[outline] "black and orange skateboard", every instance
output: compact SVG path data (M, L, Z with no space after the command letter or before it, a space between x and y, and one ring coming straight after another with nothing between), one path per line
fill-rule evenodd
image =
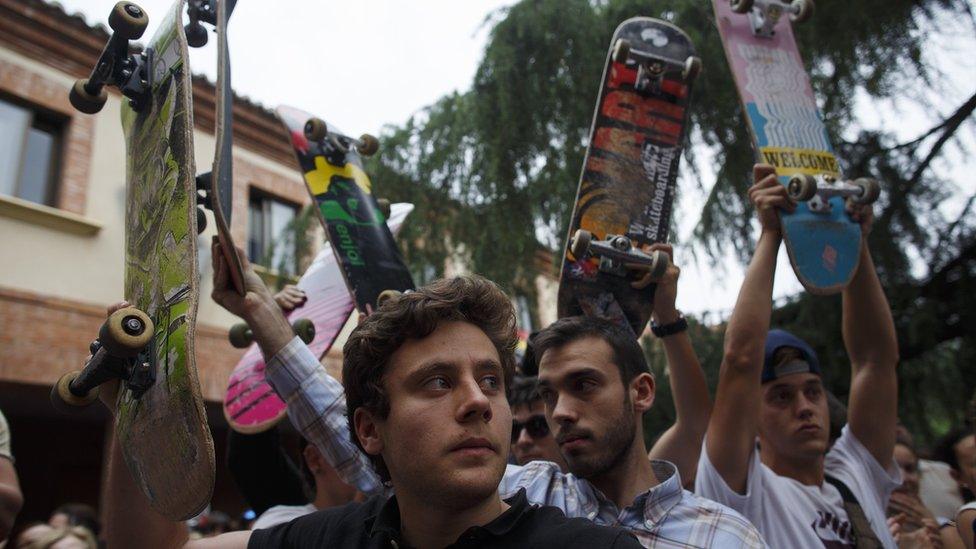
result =
M637 336L643 332L650 317L656 285L653 280L664 274L671 259L665 253L645 251L651 244L667 241L679 161L684 143L692 82L702 68L690 39L676 26L653 18L635 17L624 22L615 30L600 88L562 266L557 303L559 317L584 314L605 317L630 327Z

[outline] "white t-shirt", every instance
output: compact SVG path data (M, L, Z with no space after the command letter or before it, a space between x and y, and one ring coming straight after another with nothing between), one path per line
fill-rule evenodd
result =
M300 506L294 506L280 505L269 508L256 519L250 528L253 530L268 528L284 523L317 511L317 508L312 504Z
M761 462L758 452L754 451L750 461L745 495L739 494L730 489L711 463L703 444L696 480L696 493L728 506L742 514L756 526L770 547L788 547L798 549L853 548L853 532L845 511L841 494L834 486L826 482L820 487L804 485L788 477L779 476ZM856 497L877 536L888 549L897 547L887 528L885 508L891 492L901 484L900 471L892 460L886 472L845 425L841 436L825 457L825 473L843 482Z

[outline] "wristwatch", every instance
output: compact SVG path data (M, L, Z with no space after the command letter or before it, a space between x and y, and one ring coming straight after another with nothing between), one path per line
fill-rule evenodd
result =
M651 326L651 330L654 335L659 338L662 338L677 334L687 330L688 324L682 313L679 312L679 318L673 322L662 325L658 325L652 319Z

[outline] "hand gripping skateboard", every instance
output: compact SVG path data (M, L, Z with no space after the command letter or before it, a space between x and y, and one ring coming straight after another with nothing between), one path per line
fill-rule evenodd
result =
M746 116L757 160L773 165L779 178L799 205L794 213L780 212L784 239L791 264L801 284L813 294L829 294L839 292L848 284L857 268L861 243L861 229L845 212L845 200L861 204L874 202L880 193L878 181L866 178L844 180L816 103L811 85L795 42L791 22L801 23L813 14L813 0L713 0L713 7L724 48Z
M305 292L307 298L306 303L288 314L290 322L297 318L311 322L313 337L307 346L319 359L327 353L347 321L355 306L355 302L343 279L338 262L331 246L325 246L299 281L297 286ZM286 413L286 406L266 381L264 357L256 344L252 344L231 373L224 401L224 414L233 429L241 433L250 434L264 431L275 425ZM387 222L393 234L397 234L406 217L413 208L412 204L392 204L390 217Z
M672 24L639 16L623 22L614 33L602 80L564 256L557 299L559 317L583 314L606 317L628 326L639 336L650 318L656 285L650 281L663 275L670 261L665 253L643 251L649 244L667 241L677 172L685 135L691 86L702 66L688 37Z
M320 119L295 108L280 106L275 110L288 132L308 189L317 206L317 211L339 263L345 281L353 295L357 309L367 315L388 297L414 288L412 278L403 261L377 200L373 197L370 180L363 170L360 154L368 156L376 152L378 144L374 136L364 135L358 139L343 135Z
M122 124L126 143L125 280L124 297L133 306L110 315L90 349L93 355L83 370L62 376L52 392L52 402L62 410L94 401L100 384L111 379L120 379L115 418L116 434L129 471L153 508L171 520L183 520L198 514L210 501L214 480L214 452L194 360L194 326L198 301L197 228L192 135L193 127L187 47L181 23L184 3L176 0L157 31L141 53L129 55L127 41L140 37L148 20L144 11L132 2L117 3L109 20L113 33L90 78L78 81L70 94L71 103L84 112L97 112L106 101L105 85L117 86L127 99L122 106Z

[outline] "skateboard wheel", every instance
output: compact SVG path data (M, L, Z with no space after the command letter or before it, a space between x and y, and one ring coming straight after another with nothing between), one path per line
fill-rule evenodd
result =
M88 114L96 114L102 109L107 100L107 93L103 86L97 95L92 95L86 89L89 79L78 79L72 87L69 93L69 102L79 111Z
M111 13L108 20L110 28L118 35L127 40L135 40L141 37L145 31L149 21L147 14L141 7L134 3L125 1L116 3Z
M750 12L753 6L754 2L753 0L730 0L730 6L732 11L736 13L744 14Z
M209 37L206 29L197 21L189 23L184 27L187 43L190 47L197 48L203 47L208 43Z
M701 71L702 67L702 61L698 56L687 57L682 74L682 77L686 82L691 83L697 78Z
M385 303L402 295L402 292L394 290L388 289L381 292L380 293L377 298L377 307L382 307Z
M375 154L379 148L379 144L377 138L369 134L362 134L356 147L357 151L364 156L369 157Z
M860 188L861 192L860 196L852 196L851 199L855 204L872 204L880 197L880 184L877 180L870 178L858 178L853 181L854 185Z
M624 39L619 39L614 43L612 57L613 61L619 63L626 63L629 57L630 45L628 40Z
M379 210L385 219L389 218L391 214L391 204L389 199L383 198L377 198L377 205Z
M231 345L236 348L247 348L253 341L253 333L248 324L244 323L236 323L230 328L228 335Z
M658 250L651 253L652 263L649 270L650 279L659 279L665 275L670 264L670 256L665 252Z
M197 227L196 231L198 235L203 233L207 226L207 219L202 207L198 206L196 209Z
M292 323L293 330L304 343L309 344L314 340L316 332L314 324L310 319L305 318L301 318Z
M111 314L99 330L99 341L109 354L121 358L129 358L138 355L150 342L154 335L154 323L145 313L134 307L126 307Z
M592 235L588 230L578 229L572 238L570 244L570 253L578 260L584 257L588 251L592 239Z
M813 0L793 0L791 6L790 20L794 23L802 23L810 19L814 11L814 4Z
M324 139L328 134L328 128L325 122L319 118L311 118L306 123L304 127L304 134L307 139L314 142L318 142Z
M792 177L787 184L787 191L790 197L795 201L804 202L813 198L817 193L817 181L813 176L807 175L798 175Z
M80 371L73 371L61 376L57 382L52 388L50 396L51 402L55 409L64 413L72 413L76 408L90 405L98 398L99 388L96 387L90 390L87 395L80 397L73 394L70 390L70 383L79 376Z

